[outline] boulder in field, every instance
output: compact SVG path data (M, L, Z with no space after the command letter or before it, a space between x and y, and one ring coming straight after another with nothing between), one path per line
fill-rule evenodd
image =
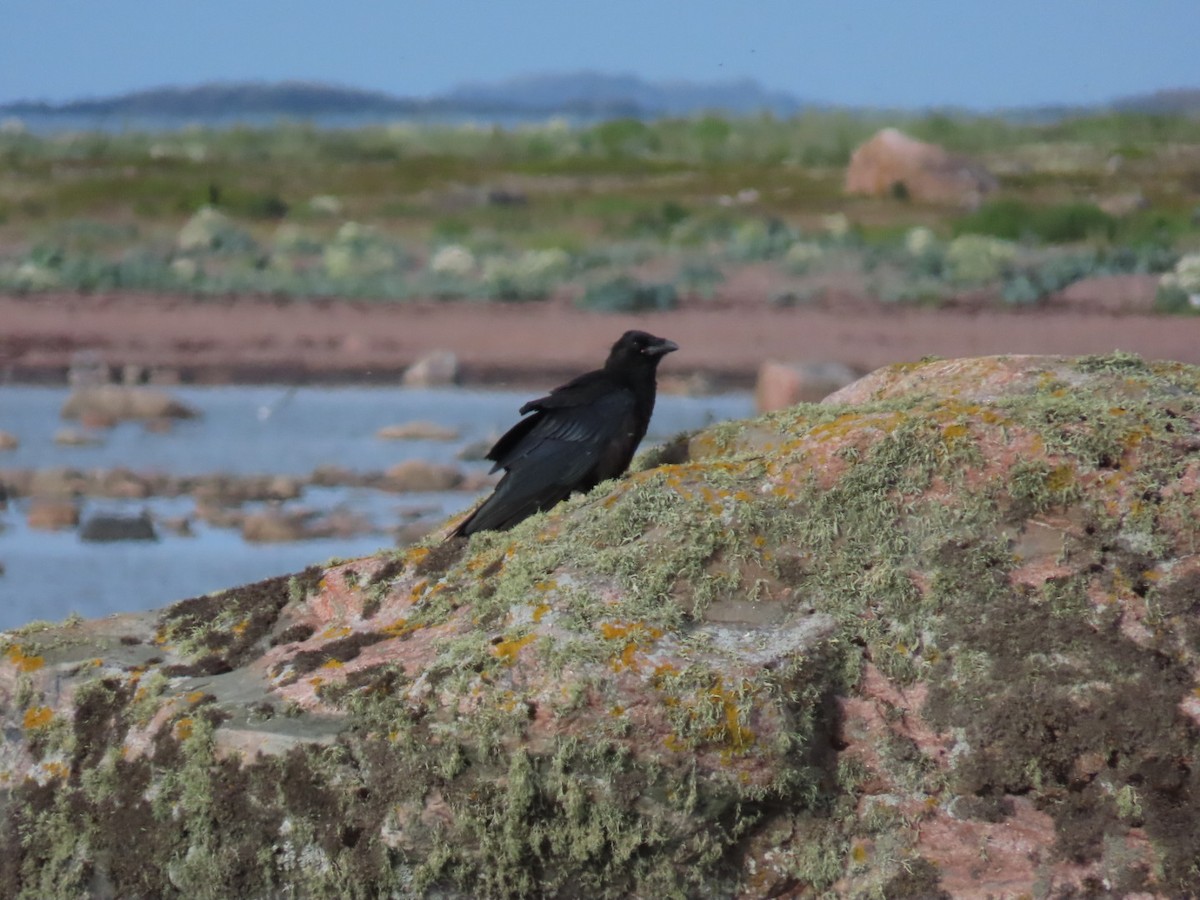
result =
M8 633L0 646L0 860L0 894L35 885L40 896L173 896L344 896L347 883L379 896L908 896L1191 896L1200 836L1200 561L1200 369L1116 354L1089 358L1007 357L889 366L829 398L744 422L720 424L678 442L670 463L652 464L502 532L419 545L186 600L161 610Z
M937 145L920 141L894 128L885 128L854 150L846 174L845 189L848 194L907 197L920 202L953 205L972 208L997 187L996 180L981 163L949 152Z
M168 393L157 388L111 384L77 387L68 397L61 411L62 419L77 419L83 416L102 416L114 420L174 418L192 418L200 415L197 411L173 397Z

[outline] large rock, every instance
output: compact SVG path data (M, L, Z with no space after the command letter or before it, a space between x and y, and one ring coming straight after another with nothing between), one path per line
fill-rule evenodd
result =
M6 896L346 896L522 896L1108 896L1179 897L1194 894L1200 825L1200 369L1118 355L1080 359L1018 357L919 363L880 370L826 402L714 427L643 458L644 469L501 533L487 533L277 578L149 612L9 633L0 652L0 893Z
M80 529L79 536L81 540L89 542L144 541L157 541L158 537L154 524L148 512L143 512L137 516L104 514L95 514L86 519Z
M409 387L439 387L456 385L460 379L460 368L457 355L447 350L435 350L420 358L406 369L402 377L402 384Z
M61 411L61 416L66 419L74 419L86 416L102 416L112 420L176 418L191 418L197 416L198 412L164 391L148 387L105 384L76 388L68 397Z
M18 448L20 444L19 438L12 433L0 430L0 451L5 451L14 450Z
M969 207L977 206L982 198L997 187L996 180L981 163L949 153L939 146L917 140L894 128L885 128L854 151L846 174L845 189L847 193L874 196L906 196L921 202Z
M825 362L791 363L769 360L760 365L755 386L755 402L757 411L764 412L785 408L801 402L818 402L831 393L854 381L864 373L843 363L834 361Z

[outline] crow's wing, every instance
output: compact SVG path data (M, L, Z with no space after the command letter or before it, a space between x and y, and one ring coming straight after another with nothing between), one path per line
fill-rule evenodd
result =
M548 395L525 403L520 410L521 416L527 416L500 438L485 457L495 462L492 471L510 467L511 462L536 449L544 440L599 444L616 438L621 431L619 424L633 414L635 399L631 390L607 377L607 373L598 370L581 376L554 390Z
M460 529L461 533L504 528L563 500L574 491L589 489L611 472L622 470L631 451L635 398L631 390L608 389L584 404L559 406L548 402L533 408L536 412L517 424L496 443L488 457L507 472L494 493Z

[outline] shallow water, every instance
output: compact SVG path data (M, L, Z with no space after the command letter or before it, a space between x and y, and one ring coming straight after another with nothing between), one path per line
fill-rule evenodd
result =
M219 473L307 475L320 465L335 465L357 471L379 471L410 457L451 463L461 446L497 436L517 419L519 406L536 394L445 389L231 387L173 389L171 393L203 413L200 419L180 422L166 434L149 433L136 423L124 423L105 433L102 446L66 447L54 444L53 433L68 425L58 417L68 389L0 386L0 429L19 436L18 450L0 453L0 469L66 466L82 470L117 467L179 475ZM389 532L415 509L425 508L438 519L469 506L476 498L471 493L397 494L350 488L308 488L294 506L317 510L344 509L368 516L383 534L266 545L245 543L237 531L193 523L195 537L180 537L161 530L158 543L85 544L75 532L46 533L26 528L23 501L12 501L0 514L0 614L0 628L10 628L35 619L58 619L74 611L86 617L158 607L171 601L299 569L335 557L352 558L392 545ZM742 393L703 397L660 396L644 448L681 431L752 413L752 397ZM89 498L83 500L83 518L97 511L135 514L146 507L156 516L188 515L194 507L190 497L129 502ZM460 438L450 442L379 440L374 434L381 426L418 419L430 420L460 429ZM486 470L487 464L471 463L464 468Z

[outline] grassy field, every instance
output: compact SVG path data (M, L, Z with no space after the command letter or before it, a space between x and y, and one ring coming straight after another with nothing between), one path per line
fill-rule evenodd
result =
M82 134L42 138L10 129L0 134L0 291L129 290L207 295L236 293L408 300L419 297L521 303L564 292L580 305L605 309L669 308L684 298L713 299L732 270L768 262L796 281L773 300L785 305L812 299L811 275L838 270L856 274L866 294L883 302L941 303L965 290L987 287L1001 303L1032 304L1079 277L1120 272L1165 273L1162 309L1192 311L1189 254L1200 248L1200 121L1178 117L1107 115L1040 125L941 115L904 119L827 112L793 118L616 120L577 129L560 122L517 128L388 126L340 132L284 123L270 129L190 130L159 134ZM845 167L853 148L886 124L981 159L997 176L1001 189L975 211L927 206L902 198L848 198L842 192Z

